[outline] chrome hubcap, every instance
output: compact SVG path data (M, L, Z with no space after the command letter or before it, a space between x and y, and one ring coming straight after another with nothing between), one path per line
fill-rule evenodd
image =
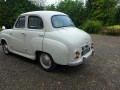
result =
M51 66L51 57L50 59L49 55L45 54L42 54L40 57L40 62L43 67L47 69Z
M3 47L3 49L5 53L9 53L8 47L7 44L4 44Z

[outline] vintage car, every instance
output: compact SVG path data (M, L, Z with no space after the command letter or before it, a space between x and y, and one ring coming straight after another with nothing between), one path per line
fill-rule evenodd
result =
M63 13L55 11L32 11L34 12L29 12L21 14L17 19L12 29L5 29L1 32L0 39L4 53L7 54L14 53L33 60L37 60L42 68L47 71L51 71L55 69L56 65L63 65L74 66L82 64L85 61L92 55L94 50L93 47L93 43L92 43L90 35L85 32L84 31L77 28L75 26L69 16Z

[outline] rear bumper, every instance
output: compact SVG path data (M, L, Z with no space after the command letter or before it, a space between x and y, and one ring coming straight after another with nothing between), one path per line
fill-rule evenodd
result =
M88 58L89 58L94 54L94 50L91 50L91 51L84 55L83 57L76 61L72 62L68 62L68 64L66 65L71 66L75 66L79 65L88 60Z

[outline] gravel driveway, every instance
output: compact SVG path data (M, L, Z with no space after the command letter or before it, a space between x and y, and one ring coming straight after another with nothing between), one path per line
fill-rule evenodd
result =
M13 54L11 55L5 55L2 51L1 45L0 47L0 90L119 90L120 88L120 37L107 36L97 35L91 35L94 43L95 43L95 52L94 57L90 58L90 60L82 65L75 67L62 66L58 66L56 70L53 72L46 72L39 67L36 62L30 60Z

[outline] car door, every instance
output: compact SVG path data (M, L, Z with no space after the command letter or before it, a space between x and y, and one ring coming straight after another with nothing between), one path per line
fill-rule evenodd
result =
M22 53L26 53L25 46L25 25L26 17L24 16L20 16L22 17L19 17L11 33L12 39L12 50Z
M44 46L42 46L45 30L45 28L44 27L42 18L39 16L34 15L30 15L29 17L28 15L27 25L27 29L25 34L26 34L25 40L26 44L26 49L28 54L30 55L34 55L35 52L33 52L33 48L34 50L35 48L40 51L42 51L42 47Z

